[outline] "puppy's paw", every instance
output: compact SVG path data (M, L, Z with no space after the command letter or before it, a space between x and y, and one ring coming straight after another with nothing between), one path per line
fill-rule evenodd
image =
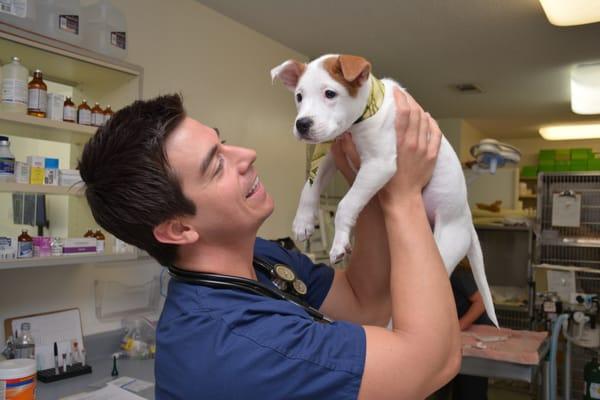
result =
M344 232L336 232L331 250L330 251L330 260L331 264L335 264L343 260L344 256L351 253L351 248L349 234Z
M304 211L306 212L299 212L294 219L292 228L293 234L296 240L300 241L304 241L309 239L314 232L315 228L315 219L312 213Z

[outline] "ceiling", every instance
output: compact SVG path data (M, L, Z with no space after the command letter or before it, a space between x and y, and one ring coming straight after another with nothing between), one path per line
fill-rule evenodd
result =
M548 123L589 120L594 118L575 115L570 110L569 80L571 67L579 62L600 61L600 23L571 27L555 27L548 22L538 0L300 0L197 0L203 4L311 58L327 53L346 53L364 56L371 61L375 75L397 79L435 118L464 118L487 136L501 138L538 137L537 128ZM460 94L452 85L469 82L476 84L484 91L480 94Z

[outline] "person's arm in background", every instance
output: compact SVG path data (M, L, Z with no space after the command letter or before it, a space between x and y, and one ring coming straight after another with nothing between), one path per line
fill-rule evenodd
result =
M386 229L380 204L377 195L369 201L359 216L354 230L355 240L348 267L344 270L336 269L332 287L320 309L326 314L336 319L349 321L362 324L386 326L390 320L391 312L390 285L390 261ZM337 167L351 186L357 174L349 165L346 157L349 157L353 165L358 168L360 160L349 133L345 133L334 143L331 150Z
M461 341L457 315L449 280L431 230L422 198L422 189L430 180L437 156L442 134L434 120L420 108L409 95L396 90L394 94L396 103L397 159L397 173L379 193L388 238L391 264L390 270L393 330L372 326L365 326L366 342L366 362L358 399L422 399L450 380L459 371L461 356Z
M480 291L476 291L469 296L469 300L471 304L469 308L465 314L459 319L459 324L461 331L468 329L485 311L485 307L481 296L479 292Z

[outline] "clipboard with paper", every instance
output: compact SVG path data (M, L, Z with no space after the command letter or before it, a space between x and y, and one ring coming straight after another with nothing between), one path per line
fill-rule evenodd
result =
M553 194L552 209L552 226L559 227L580 227L581 223L581 194L577 193L572 190L567 190Z

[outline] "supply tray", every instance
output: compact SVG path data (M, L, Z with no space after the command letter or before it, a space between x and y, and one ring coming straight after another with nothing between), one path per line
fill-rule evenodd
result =
M41 382L48 383L70 378L86 374L92 373L92 369L90 365L83 365L80 363L76 363L71 366L66 366L66 372L62 372L62 367L59 368L59 372L57 375L55 372L55 368L53 368L37 371L37 379Z

